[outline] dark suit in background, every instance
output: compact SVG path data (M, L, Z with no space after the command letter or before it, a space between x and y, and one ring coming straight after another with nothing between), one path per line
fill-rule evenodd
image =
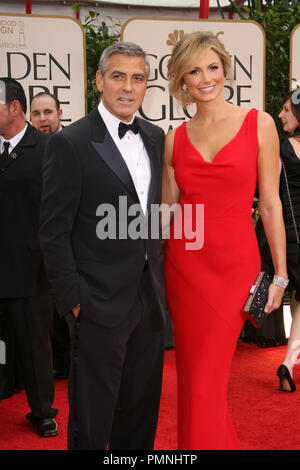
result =
M58 98L54 95L48 92L38 92L32 99L30 105L30 117L32 125L38 130L47 134L50 135L60 131L64 127L61 123L61 119L63 114ZM54 321L52 343L52 353L54 373L54 378L68 378L70 362L70 342L69 329L64 318L60 318L54 304Z
M7 346L7 354L6 363L10 365L12 347L9 338L14 342L18 361L21 369L22 378L31 412L27 417L35 423L45 419L55 417L58 410L51 408L54 397L54 387L50 344L53 318L52 305L38 238L39 215L42 180L42 159L46 141L48 137L35 130L29 123L26 133L7 159L1 161L0 169L0 308L2 323L1 335ZM2 393L5 389L7 378L4 365L2 368Z

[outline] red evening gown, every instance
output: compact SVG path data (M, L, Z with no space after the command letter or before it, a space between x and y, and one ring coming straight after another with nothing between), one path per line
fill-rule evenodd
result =
M257 110L252 109L247 114L239 131L232 140L219 151L212 162L207 162L188 140L185 122L176 129L172 160L176 180L181 192L180 205L183 211L185 203L191 205L194 217L196 204L204 204L204 243L202 249L186 250L186 244L192 240L182 237L173 234L175 218L172 223L170 237L165 243L165 270L167 305L173 323L178 385L178 449L207 450L241 449L240 444L228 413L227 400L228 381L232 359L245 318L242 311L250 288L260 270L260 256L252 218L252 206L257 180ZM197 229L194 220L193 230Z

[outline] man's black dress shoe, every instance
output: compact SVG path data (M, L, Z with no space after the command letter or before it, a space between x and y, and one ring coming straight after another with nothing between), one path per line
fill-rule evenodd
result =
M69 376L68 372L65 372L57 370L53 370L54 379L58 380L61 379L68 379L69 377Z
M39 420L32 418L29 413L26 417L31 423L32 425L36 427L37 434L42 437L49 437L58 435L58 426L56 422L53 418L47 418L39 419Z
M37 433L42 437L49 437L58 435L58 426L56 422L53 418L47 418L40 421L36 424L37 428Z

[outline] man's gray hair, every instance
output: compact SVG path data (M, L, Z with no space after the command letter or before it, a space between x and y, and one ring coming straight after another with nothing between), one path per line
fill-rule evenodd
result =
M134 57L134 56L143 58L145 62L146 74L148 79L150 72L150 66L148 58L145 52L141 47L136 44L129 42L122 41L113 44L107 47L103 52L100 58L98 67L100 72L103 77L107 71L109 59L112 55L119 54L126 55Z

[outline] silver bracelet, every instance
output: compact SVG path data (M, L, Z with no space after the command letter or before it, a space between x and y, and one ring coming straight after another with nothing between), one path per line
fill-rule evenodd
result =
M277 275L274 275L272 283L276 285L285 289L288 285L289 284L289 280L284 278Z

